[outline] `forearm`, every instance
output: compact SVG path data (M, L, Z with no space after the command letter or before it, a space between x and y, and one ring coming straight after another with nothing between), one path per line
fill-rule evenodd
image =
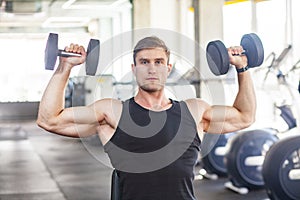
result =
M52 119L53 120L63 111L65 102L65 89L69 78L70 72L70 68L66 67L61 62L60 64L50 80L44 93L40 103L38 117L38 124L43 123L53 123Z
M249 71L245 71L247 72L239 73L238 76L238 81L239 89L235 100L233 106L235 108L239 111L242 122L243 121L249 125L255 120L256 106L256 97L254 88L251 76Z

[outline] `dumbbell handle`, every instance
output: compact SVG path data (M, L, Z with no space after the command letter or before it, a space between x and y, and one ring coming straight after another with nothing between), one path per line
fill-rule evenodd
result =
M58 49L58 51L57 55L63 57L73 57L71 56L77 57L81 57L81 54L75 53L67 52L63 50Z

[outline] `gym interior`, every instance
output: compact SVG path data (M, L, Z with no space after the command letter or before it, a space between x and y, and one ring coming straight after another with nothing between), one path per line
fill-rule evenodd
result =
M50 34L56 34L57 38L50 43L57 43L56 51L72 43L83 44L87 49L91 38L100 42L98 52L90 51L97 60L92 60L95 70L90 76L86 74L87 65L83 64L73 68L65 94L65 107L88 105L99 99L112 97L123 101L135 94L137 87L131 74L132 49L137 40L146 35L159 35L171 49L170 61L174 67L166 83L166 94L171 98L178 100L189 98L201 98L212 104L232 105L237 91L237 76L231 65L225 74L216 75L211 72L206 55L207 46L210 41L221 40L227 47L240 45L245 34L256 33L264 47L254 47L263 63L250 69L255 87L257 103L256 121L248 128L237 132L223 135L205 134L201 146L201 151L195 169L194 190L196 198L200 200L232 200L236 199L253 200L273 199L277 200L300 199L300 131L298 126L300 114L300 23L300 0L23 0L0 0L0 52L1 57L0 134L0 200L106 200L113 199L113 168L97 136L76 139L55 135L38 127L36 123L40 100L55 69L49 70L47 64L48 55L46 49ZM55 55L51 67L57 68L59 55ZM252 39L251 46L258 40Z

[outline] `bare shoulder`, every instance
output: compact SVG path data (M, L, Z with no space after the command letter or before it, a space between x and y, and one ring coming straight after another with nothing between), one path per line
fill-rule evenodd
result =
M209 106L209 104L203 100L199 98L190 98L192 99L188 99L184 101L187 105L190 111L192 110L195 111L202 111L206 110Z
M116 99L110 98L106 98L98 100L93 104L89 106L94 106L96 108L101 108L99 109L104 108L109 109L109 108L122 106L122 101Z
M88 106L90 107L90 108L95 110L96 113L100 113L99 114L104 116L104 118L117 119L119 118L122 110L122 101L116 99L110 98L103 98L105 99L98 100L94 103Z
M97 101L89 106L93 109L94 109L97 114L99 123L99 126L97 126L97 132L103 145L105 145L111 138L115 132L116 129L120 120L122 111L122 101L115 99L110 98L106 98Z
M193 99L188 99L184 101L186 103L189 110L193 117L194 117L195 121L199 122L202 121L203 116L206 110L208 110L210 107L210 105L206 102L203 100L199 98L191 98Z
M203 123L203 117L205 113L209 108L210 107L208 103L201 99L197 98L192 98L194 99L188 99L184 101L186 103L189 110L194 119L195 123L197 124L197 128L198 134L201 140L203 140L204 135L203 131L205 127Z

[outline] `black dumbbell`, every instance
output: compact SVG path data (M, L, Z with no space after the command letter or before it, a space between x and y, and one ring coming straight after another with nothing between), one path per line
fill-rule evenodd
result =
M223 42L219 40L215 40L208 43L206 50L206 56L208 64L209 67L213 74L217 75L223 75L227 73L229 69L230 65L229 57L227 49L223 43ZM247 57L248 63L248 68L258 67L259 66L263 63L264 59L264 49L261 41L259 37L254 33L249 33L251 34L245 34L242 38L240 44L243 48L244 50L243 55L244 53ZM237 56L239 55L235 55L233 56Z
M67 52L63 50L58 49L58 34L52 33L50 33L48 37L48 38L45 51L45 69L49 70L53 70L57 59L57 56L65 57L76 56L80 57L81 55L79 54ZM86 66L86 74L89 75L94 76L96 73L99 59L100 49L100 41L95 39L91 39L89 42L87 50L87 54L86 63L85 68Z

